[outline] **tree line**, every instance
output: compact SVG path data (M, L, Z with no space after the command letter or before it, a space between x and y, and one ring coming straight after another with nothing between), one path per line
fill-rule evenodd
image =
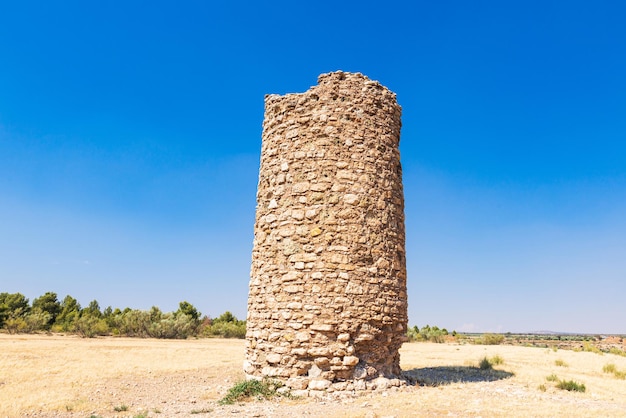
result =
M10 293L2 292L0 296L0 328L12 334L46 332L77 334L84 337L106 336L108 335L134 337L180 339L192 337L208 337L245 338L246 322L238 319L228 311L214 319L204 316L188 301L180 301L178 311L164 313L155 305L149 310L140 310L128 308L123 309L108 307L102 310L97 300L91 301L88 306L82 307L74 297L68 295L59 302L56 292L48 292L30 302L22 293Z

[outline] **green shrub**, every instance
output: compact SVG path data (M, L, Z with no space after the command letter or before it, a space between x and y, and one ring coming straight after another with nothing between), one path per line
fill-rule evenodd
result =
M97 336L109 335L109 328L107 322L103 319L93 316L89 315L85 315L76 320L74 327L74 332L83 337L90 338Z
M190 413L195 415L196 414L205 414L212 413L213 411L213 409L209 408L204 408L200 409L196 409L192 410L191 411Z
M120 335L124 335L130 337L140 337L144 338L149 337L149 330L151 323L150 313L145 311L135 310L129 310L122 313L120 317L119 326L119 331Z
M546 384L540 384L538 388L540 391L545 392L547 391L547 389L545 385Z
M233 314L227 311L219 317L211 321L211 320L206 319L202 327L202 335L209 337L236 338L245 338L246 332L246 321L238 320Z
M479 363L479 368L482 370L488 370L492 369L492 365L493 366L489 359L486 357L484 357Z
M502 357L498 355L495 355L490 358L486 357L486 356L481 359L479 363L479 368L482 370L490 370L492 369L494 365L499 365L504 363L504 361Z
M603 372L608 373L615 373L616 369L617 371L615 364L610 363L603 366Z
M567 381L563 380L561 380L557 383L556 387L560 389L570 391L585 392L586 388L584 384L578 383L572 380Z
M245 338L246 332L246 327L244 322L243 324L228 322L218 322L206 327L203 334L206 336L228 338Z
M262 380L254 380L241 381L237 383L231 388L228 391L225 397L218 402L221 405L232 404L236 402L252 398L261 399L269 399L280 394L276 391L283 386L282 382L265 378Z
M557 381L558 381L558 377L554 374L552 374L546 377L546 381L552 382Z
M4 325L9 334L15 334L19 333L26 332L27 326L26 320L22 317L11 317L6 319Z
M166 314L157 322L151 323L148 332L148 336L155 338L180 339L184 339L196 334L198 325L197 321L188 315L180 313L181 314Z
M560 359L556 359L558 360L555 360L555 365L561 367L568 367L568 364L564 361Z
M407 331L407 336L410 341L426 341L438 343L445 343L445 337L450 334L445 328L441 329L436 326L431 327L427 325L421 328L416 326L410 327ZM455 337L457 332L454 332Z
M483 335L479 338L477 338L474 342L475 344L484 345L497 345L501 344L504 340L504 335L501 334L487 333Z
M48 327L51 315L38 309L34 310L29 309L26 314L22 309L18 309L12 312L4 319L4 327L10 334L25 333L31 333L48 329Z
M50 329L51 320L52 316L49 312L42 311L39 309L33 309L30 314L24 317L26 325L24 332L31 333L39 331L44 331Z
M410 327L407 329L407 333L406 335L409 342L413 342L418 341L419 335L419 330L416 325L415 327Z
M589 352L591 352L602 355L604 354L600 349L591 343L587 341L584 341L582 347L582 351Z
M610 363L603 366L603 372L607 373L611 373L618 379L625 380L626 378L626 371L622 371L618 370L614 364Z
M500 365L504 363L504 361L502 357L498 355L492 356L489 360L492 365Z
M609 349L609 353L612 354L613 354L626 357L626 351L623 350L616 347L612 347Z

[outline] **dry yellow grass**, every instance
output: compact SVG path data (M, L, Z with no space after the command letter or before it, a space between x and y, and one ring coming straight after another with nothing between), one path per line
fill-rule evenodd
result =
M291 417L304 415L329 417L490 416L626 416L626 382L602 370L608 362L626 371L626 358L614 355L508 346L484 346L422 343L405 344L401 351L403 369L421 375L430 367L442 377L453 367L476 366L482 357L500 356L504 362L495 369L515 373L512 377L495 381L459 382L432 387L414 386L402 390L329 400L306 399L253 402L230 406L219 406L217 402L236 381L242 378L243 344L241 340L212 339L176 341L118 338L84 339L66 336L12 336L0 334L0 417L36 416L43 417L136 416L142 413L150 417L189 416L256 416ZM550 374L584 383L588 390L584 393L562 391L544 379ZM556 359L567 363L568 367L556 366ZM128 411L114 411L122 407L126 406ZM545 392L538 389L543 383Z
M241 371L243 344L241 340L168 340L112 338L84 339L72 336L16 336L0 335L0 416L20 416L27 411L34 411L55 413L66 412L96 413L108 416L115 406L128 405L136 410L142 406L137 400L137 392L142 392L146 385L152 385L159 391L164 384L169 390L181 384L178 380L193 380L201 372L201 379L213 380L222 386L242 377ZM202 396L209 398L221 396L215 391L216 385L210 383L204 386ZM155 409L162 409L162 400L156 399L156 405L145 405ZM150 399L150 392L143 397Z

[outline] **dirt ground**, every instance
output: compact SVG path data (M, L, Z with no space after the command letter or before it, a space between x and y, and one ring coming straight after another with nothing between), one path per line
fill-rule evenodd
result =
M200 417L204 416L279 417L426 417L449 416L453 417L570 416L626 417L626 381L602 371L605 365L614 364L617 370L626 371L626 356L527 347L413 343L406 343L401 350L402 367L409 375L432 382L434 386L408 386L398 390L337 396L332 394L319 398L282 399L274 401L253 401L220 407L217 402L234 383L242 379L243 340L206 339L181 341L119 338L84 339L72 336L18 335L0 334L0 417ZM494 381L471 373L483 356L499 356L504 362L495 368L500 371ZM545 378L553 374L564 380L572 379L587 386L585 393L560 390Z

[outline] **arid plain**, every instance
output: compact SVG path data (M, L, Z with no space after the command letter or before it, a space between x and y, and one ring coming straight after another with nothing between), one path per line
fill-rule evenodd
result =
M84 339L72 336L0 334L0 417L150 417L191 416L294 417L382 417L447 416L471 417L586 416L626 417L626 380L604 371L606 365L613 365L616 370L626 371L626 357L610 354L503 345L493 346L462 344L405 343L401 350L402 369L419 378L436 379L440 384L432 386L409 386L398 390L316 398L280 399L267 401L251 401L223 406L217 403L232 385L242 379L243 341L218 339L168 340L113 338ZM494 367L501 372L501 378L492 381L461 372L472 370L483 357L499 357L503 363ZM545 379L551 375L585 384L585 393L557 389L554 383Z

